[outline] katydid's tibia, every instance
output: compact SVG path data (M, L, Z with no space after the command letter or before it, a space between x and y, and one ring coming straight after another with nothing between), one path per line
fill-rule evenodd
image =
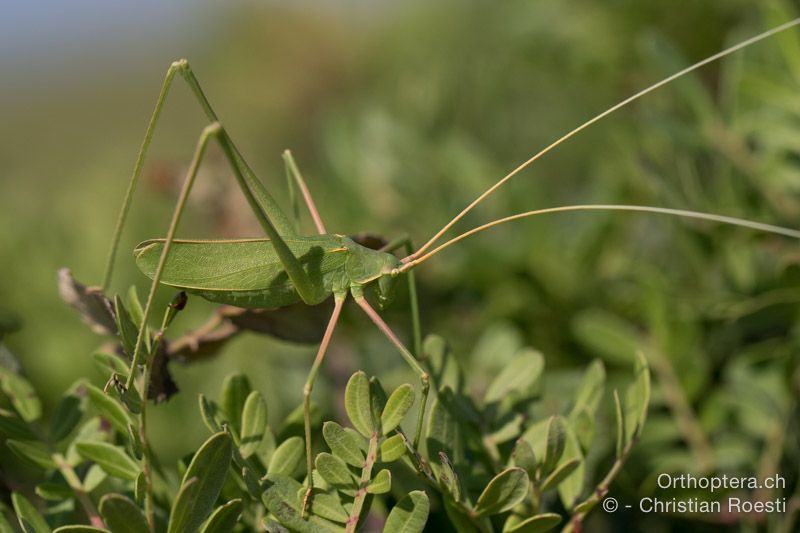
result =
M290 153L283 153L293 199L296 186L315 224L318 235L300 235L290 218L283 213L267 189L257 178L219 121L187 61L175 61L168 70L139 151L114 234L103 286L108 288L112 275L118 243L154 130L175 75L179 74L188 83L210 123L203 131L180 194L165 239L145 241L134 250L136 264L152 281L143 314L143 325L149 321L157 286L165 285L195 294L213 302L243 307L276 308L299 302L312 305L333 297L335 306L304 387L304 424L307 464L307 488L303 506L304 514L313 495L310 401L315 379L329 346L345 301L350 296L394 346L421 380L422 396L413 443L418 444L425 415L428 391L438 392L420 359L420 325L415 282L411 270L447 247L473 234L513 220L549 213L584 210L603 210L657 213L736 225L800 239L800 231L724 216L663 207L616 205L582 205L553 207L512 215L472 229L434 248L442 236L470 210L534 161L587 127L656 89L704 65L800 23L800 19L795 19L704 59L648 87L583 123L533 156L496 183L448 223L420 248L414 251L408 238L401 238L380 250L367 248L342 235L328 233L307 186ZM175 234L209 141L218 143L231 167L237 183L267 237L262 239L188 241L175 239ZM391 302L396 280L401 275L408 275L412 318L413 350L409 350L365 298L365 290L373 290L381 309ZM135 374L144 363L142 354L146 328L142 327L135 345L132 368L126 386L133 387ZM402 248L407 255L399 260L393 252Z

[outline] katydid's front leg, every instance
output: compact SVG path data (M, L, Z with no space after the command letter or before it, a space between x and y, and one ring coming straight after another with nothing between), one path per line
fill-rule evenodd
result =
M282 154L284 161L287 178L287 183L289 190L291 199L293 214L298 224L299 222L299 211L296 204L296 197L294 193L295 184L299 189L317 230L320 235L328 233L323 222L309 189L292 155L291 151L287 149ZM414 250L407 252L410 254Z
M310 411L310 399L317 374L326 354L334 330L337 324L341 310L346 298L346 293L334 295L335 306L322 340L303 389L304 402L303 406L305 441L307 460L307 487L302 506L302 516L305 518L311 499L313 488L313 472L314 466L312 445Z

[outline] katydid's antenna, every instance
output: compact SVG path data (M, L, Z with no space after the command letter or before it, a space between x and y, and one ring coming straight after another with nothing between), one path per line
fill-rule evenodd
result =
M471 210L505 183L540 158L581 131L609 115L647 94L699 68L755 43L800 24L800 17L799 17L757 35L721 51L700 61L653 84L600 113L564 135L540 151L518 166L484 192L459 213L420 248L414 253L403 259L404 263L412 262L421 256L439 240L445 233Z

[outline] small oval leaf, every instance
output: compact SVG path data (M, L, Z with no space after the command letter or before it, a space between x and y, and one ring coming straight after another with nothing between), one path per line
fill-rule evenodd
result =
M240 452L244 459L255 453L264 437L267 426L267 405L261 394L257 391L252 391L247 398L244 405L241 417L241 429Z
M30 502L30 501L21 494L16 492L12 492L11 497L12 504L21 528L26 533L50 533L51 529L43 517Z
M241 516L243 509L243 504L241 499L234 499L217 508L213 513L202 529L200 533L228 533L233 531Z
M404 384L394 390L388 399L381 415L381 428L383 435L387 434L398 426L414 403L414 391L412 386L408 384Z
M406 451L405 443L401 435L397 434L384 440L380 446L379 461L385 463L393 462L403 456Z
M507 469L500 473L491 480L478 499L475 509L476 515L491 515L501 513L511 509L525 498L529 489L529 479L527 473L521 468L516 467Z
M393 508L388 517L384 526L383 533L421 533L425 526L429 511L430 504L426 493L422 491L412 491L405 497Z
M111 493L104 496L100 501L99 510L108 528L114 533L149 533L149 528L144 515L138 506L131 500L124 495Z
M221 409L229 422L231 427L239 434L241 429L241 416L246 400L252 389L249 379L245 375L236 373L227 376L222 386L221 401Z
M305 446L302 437L295 436L286 440L276 449L271 458L268 469L268 474L271 476L281 475L288 476L292 476L299 467L305 456Z
M519 523L508 529L504 529L504 533L540 533L551 530L561 522L561 516L555 513L544 513L529 518Z
M40 418L42 413L41 408L41 403L31 383L24 378L5 369L6 368L0 367L0 388L9 399L21 418L26 422L31 422Z
M5 443L11 451L26 463L31 466L47 470L55 469L56 465L50 453L42 443L35 441L23 441L8 439Z
M371 494L383 494L388 493L391 489L391 472L387 469L382 469L374 477L367 487L367 492Z
M79 454L85 459L92 461L102 468L106 473L112 476L127 480L134 481L140 473L140 469L137 463L132 459L121 449L108 443L102 442L85 441L76 443L76 448Z
M359 468L363 466L365 458L360 442L361 436L354 432L349 432L344 428L335 422L329 421L323 425L323 437L330 448L333 454L345 461L348 464Z
M356 485L354 477L344 461L329 453L325 452L318 454L315 461L316 469L323 478L329 483L335 487L349 489L355 488Z
M370 387L369 380L364 372L360 371L353 374L347 384L345 392L345 408L349 418L354 428L360 432L363 436L369 438L375 430L375 425L372 419Z
M168 527L168 533L188 533L196 531L211 512L223 486L232 458L233 447L230 437L225 433L217 433L208 439L195 454L183 478L182 486L177 496L171 512Z
M115 429L121 433L126 434L131 420L122 404L117 400L107 394L97 387L85 382L84 387L88 394L89 400L101 416L114 426Z

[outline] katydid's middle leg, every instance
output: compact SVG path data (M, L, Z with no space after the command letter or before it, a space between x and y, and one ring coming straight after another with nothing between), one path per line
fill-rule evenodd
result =
M346 293L344 296L334 295L335 303L333 311L317 353L303 389L304 401L303 407L304 421L305 443L307 459L307 480L308 486L303 500L302 509L302 514L304 518L313 492L313 456L311 432L310 407L310 399L316 377L322 362L325 356L334 330L337 324L343 304L346 298Z
M409 303L411 310L411 315L414 353L416 354L420 362L425 363L425 358L422 346L422 341L418 294L414 270L408 272ZM379 250L383 252L391 252L404 247L406 255L413 253L413 244L409 236L404 236L390 242ZM424 400L418 414L417 423L413 441L414 448L417 449L422 432L426 408L426 403Z

